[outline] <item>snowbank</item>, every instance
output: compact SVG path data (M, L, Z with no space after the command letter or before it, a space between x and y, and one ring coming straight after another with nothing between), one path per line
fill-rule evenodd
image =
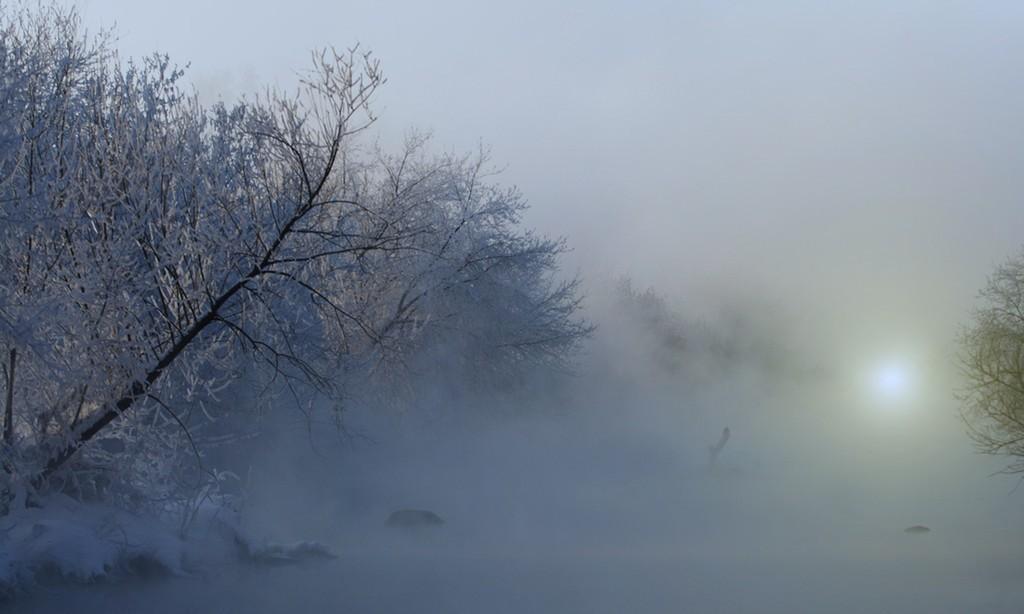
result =
M159 572L179 574L184 572L185 549L182 541L173 531L159 523L107 506L79 503L62 495L47 498L40 507L22 509L0 519L0 594L9 595L44 578L88 582L114 575Z
M189 539L182 540L174 529L152 518L140 517L112 507L98 504L84 504L64 496L47 498L39 507L25 508L0 519L0 599L8 598L43 581L86 583L154 573L180 575L196 573L223 564L288 565L336 558L330 549L318 542L300 542L292 544L271 543L253 538L240 529L236 518L222 507L200 510Z

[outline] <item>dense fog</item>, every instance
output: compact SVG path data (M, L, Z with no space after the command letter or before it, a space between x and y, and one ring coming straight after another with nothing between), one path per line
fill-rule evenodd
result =
M894 411L879 408L879 400L850 392L858 386L828 371L813 356L778 347L763 361L751 343L723 353L734 342L705 322L669 353L658 328L629 310L637 307L606 295L598 319L602 324L570 382L545 382L505 396L427 389L407 414L353 407L340 437L333 423L312 424L297 414L259 444L261 454L251 468L244 520L254 532L280 542L314 539L331 546L339 558L292 567L256 568L226 564L186 578L108 583L81 588L49 587L21 603L19 611L106 611L112 606L156 612L195 611L553 612L690 611L769 612L1014 612L1024 596L1016 579L1024 570L1019 521L1022 504L1012 479L985 478L1000 464L973 453L942 384ZM444 525L401 529L385 524L392 510L429 509L443 517ZM728 425L731 435L712 466L709 449ZM923 536L903 529L920 523L933 529Z
M537 365L498 383L475 377L443 343L415 358L399 395L385 384L352 384L337 415L322 399L307 407L282 395L250 440L208 456L236 474L240 523L246 534L269 543L319 542L336 556L288 565L241 564L222 555L230 546L214 522L192 539L211 544L209 561L185 571L71 583L47 579L0 607L19 612L657 612L1016 613L1024 607L1024 493L1017 477L999 474L1007 460L977 454L960 418L957 337L992 266L1019 251L1024 218L1020 141L1024 13L1015 3L646 3L407 4L330 6L310 0L264 1L249 4L81 2L82 21L91 29L118 23L117 48L128 57L162 50L189 67L186 78L204 104L248 95L269 83L291 88L312 47L360 41L382 58L387 81L376 102L382 113L368 140L390 148L418 126L433 133L435 148L460 152L487 144L498 184L519 186L529 204L522 225L567 240L554 277L580 280L581 316L595 327L565 363ZM388 518L398 510L427 510L444 522L398 526ZM249 402L245 381L230 389L225 405Z

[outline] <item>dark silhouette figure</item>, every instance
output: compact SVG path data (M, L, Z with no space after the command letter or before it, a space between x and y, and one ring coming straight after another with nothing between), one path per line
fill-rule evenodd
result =
M720 453L730 438L730 429L726 426L722 432L720 439L716 444L709 447L709 461L711 466L714 466Z

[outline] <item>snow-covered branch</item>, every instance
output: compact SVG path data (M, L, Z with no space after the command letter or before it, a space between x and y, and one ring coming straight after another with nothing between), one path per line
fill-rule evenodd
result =
M518 192L489 184L486 156L434 156L425 152L429 139L416 135L399 154L367 153L358 139L375 120L370 105L384 78L376 58L357 49L314 53L312 69L293 93L270 91L249 101L205 108L179 85L184 74L163 55L122 63L105 38L83 36L74 12L0 9L0 351L18 353L17 378L6 387L13 406L3 451L6 493L23 487L105 497L118 484L139 484L139 467L171 466L202 448L195 434L217 418L212 409L246 411L217 403L217 393L241 377L262 379L262 390L337 396L346 372L399 374L410 357L442 346L500 372L528 361L562 363L589 328L577 319L577 282L554 280L561 242L538 237L517 228L525 204Z

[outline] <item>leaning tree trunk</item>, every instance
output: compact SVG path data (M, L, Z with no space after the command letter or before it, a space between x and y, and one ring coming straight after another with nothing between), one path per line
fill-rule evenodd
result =
M208 326L221 318L220 314L225 305L248 284L265 273L273 258L296 225L312 207L318 193L313 193L306 204L298 209L280 230L274 242L267 248L260 261L243 277L224 291L211 305L205 314L197 320L193 324L147 373L145 377L133 382L120 398L106 405L88 425L72 435L68 443L49 458L43 468L31 480L31 487L38 489L82 447L119 416L130 409L142 398L148 396L153 386L171 365L201 334Z

